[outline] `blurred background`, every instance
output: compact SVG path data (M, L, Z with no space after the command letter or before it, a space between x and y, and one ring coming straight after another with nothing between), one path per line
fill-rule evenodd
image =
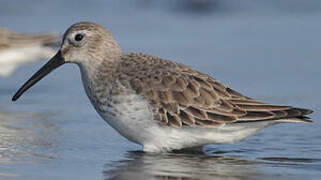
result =
M26 47L20 54L15 50L16 46L7 45L7 39L0 36L0 68L10 72L0 77L0 178L7 179L168 179L176 178L191 179L276 179L318 179L321 174L321 134L320 130L321 54L321 1L317 0L241 0L112 0L68 0L0 0L0 26L14 32L30 34L50 33L58 39L71 24L80 21L93 21L103 25L111 32L124 52L141 52L177 61L195 68L212 76L244 94L266 102L310 108L316 111L310 116L315 123L305 124L284 124L270 127L244 141L231 145L207 145L202 152L192 152L151 155L140 152L141 147L126 140L104 122L95 111L84 92L78 68L74 65L65 65L48 76L27 92L16 102L11 102L11 98L15 92L58 48L60 42L54 42L45 54L43 47L48 44L40 42L31 45L36 51L26 61ZM15 61L1 55L12 51L21 58Z

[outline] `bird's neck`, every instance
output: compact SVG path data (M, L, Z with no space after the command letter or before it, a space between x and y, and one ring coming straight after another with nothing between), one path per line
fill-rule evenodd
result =
M89 98L92 100L96 98L101 99L100 97L107 97L110 92L114 79L114 78L118 63L118 59L114 58L116 59L112 59L104 61L96 62L98 61L92 62L89 61L87 64L78 64L80 68L81 74L82 79L85 90Z

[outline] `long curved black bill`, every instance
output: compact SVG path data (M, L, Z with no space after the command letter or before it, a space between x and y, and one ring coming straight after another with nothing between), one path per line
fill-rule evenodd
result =
M65 63L64 59L62 56L61 51L58 51L56 55L52 58L40 69L19 89L15 94L12 99L12 101L16 101L22 94L45 76L58 67Z

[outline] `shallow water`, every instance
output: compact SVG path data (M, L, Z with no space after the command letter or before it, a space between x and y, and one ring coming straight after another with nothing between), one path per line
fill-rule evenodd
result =
M271 103L286 104L314 109L315 113L310 116L314 122L309 124L283 124L270 127L243 141L232 145L208 145L201 151L183 151L158 155L141 153L141 147L126 140L104 122L96 113L85 95L81 82L78 68L73 65L66 65L48 76L29 91L17 103L10 102L12 95L23 82L41 66L44 62L19 68L13 75L7 78L0 78L0 177L4 179L154 179L281 179L319 179L321 175L321 133L320 129L321 55L321 22L321 2L316 0L304 1L299 0L271 1L238 0L223 1L197 0L151 1L146 0L108 1L53 1L5 0L0 2L0 25L20 31L32 32L51 31L62 32L71 24L80 20L96 21L108 27L125 52L142 52L175 60L194 67L213 76L245 94Z

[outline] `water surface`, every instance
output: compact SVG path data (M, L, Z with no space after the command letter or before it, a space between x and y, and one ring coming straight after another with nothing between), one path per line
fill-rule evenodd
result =
M174 60L191 66L216 78L247 95L270 103L285 104L312 109L316 112L310 116L315 123L305 124L283 124L267 128L242 142L231 145L208 145L201 151L186 151L162 154L147 154L141 152L141 147L130 142L123 138L97 115L84 93L78 68L74 65L65 65L41 81L16 102L10 102L11 97L21 84L45 62L19 68L12 76L0 79L0 177L4 179L163 179L183 178L188 179L319 179L321 172L320 94L321 90L321 35L321 2L316 0L305 1L295 0L275 1L234 0L226 1L195 0L155 1L142 0L110 1L53 1L5 0L0 2L0 25L19 31L34 32L54 31L63 33L66 28L73 23L82 20L94 21L102 24L110 30L125 52L142 52Z

